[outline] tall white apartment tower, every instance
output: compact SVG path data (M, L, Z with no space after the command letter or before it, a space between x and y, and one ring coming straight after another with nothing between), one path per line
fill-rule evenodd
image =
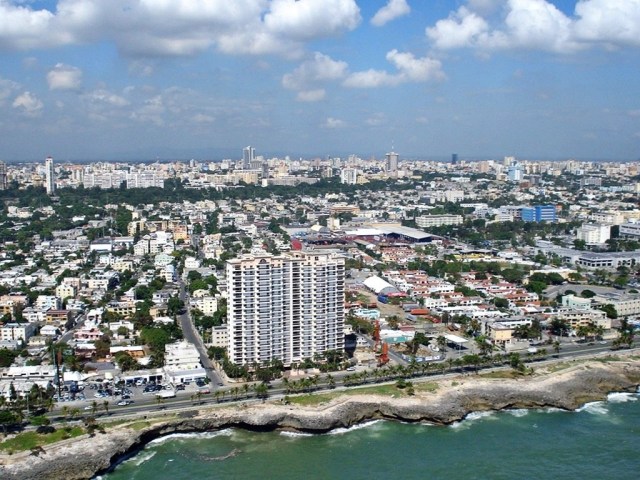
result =
M329 350L342 350L344 346L344 285L345 273L344 258L332 253L312 252L294 252L276 257L270 254L248 255L227 261L226 268L228 295L228 354L231 361L239 365L251 364L255 362L263 364L273 359L280 359L286 367Z
M54 163L53 158L50 156L45 159L45 183L46 193L49 195L53 195L55 192L55 180Z
M1 161L0 162L0 190L5 190L8 188L7 171L7 166L5 162Z
M247 170L252 168L251 165L252 163L255 159L255 148L250 146L248 146L243 149L243 169Z
M386 167L387 173L393 175L397 174L398 168L398 164L399 156L396 152L391 152L386 154Z

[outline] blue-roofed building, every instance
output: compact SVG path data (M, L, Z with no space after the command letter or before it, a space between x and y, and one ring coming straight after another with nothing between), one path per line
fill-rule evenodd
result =
M522 220L526 222L557 222L556 209L555 205L535 205L535 206L523 208L521 212Z

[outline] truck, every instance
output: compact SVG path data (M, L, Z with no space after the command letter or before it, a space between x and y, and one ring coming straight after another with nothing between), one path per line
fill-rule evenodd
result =
M175 390L163 390L157 393L156 392L156 397L162 398L164 399L168 398L172 398L176 397L176 393Z
M534 354L538 352L538 349L535 347L529 347L527 350L528 353L530 354Z

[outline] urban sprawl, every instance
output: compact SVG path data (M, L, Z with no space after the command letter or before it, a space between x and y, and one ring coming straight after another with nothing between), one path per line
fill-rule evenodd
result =
M265 158L248 146L237 159L145 163L105 162L78 165L49 157L39 163L0 163L0 423L5 429L27 424L46 427L53 413L69 417L151 409L191 400L229 401L391 380L410 394L412 376L506 365L523 374L543 358L632 347L640 320L640 162L527 161L511 157L473 162L454 155L446 162L407 160L392 151L380 159L346 158Z

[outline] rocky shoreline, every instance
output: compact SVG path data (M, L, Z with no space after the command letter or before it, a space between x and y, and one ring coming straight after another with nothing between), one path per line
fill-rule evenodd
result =
M396 397L372 395L346 395L315 407L303 407L269 402L257 405L194 409L192 418L164 420L139 430L124 426L112 427L104 434L97 434L92 439L87 436L48 446L37 456L27 453L0 456L0 478L5 480L58 479L87 479L110 469L120 460L138 451L152 440L169 434L213 431L228 428L241 428L256 431L269 431L279 429L310 433L324 433L337 428L346 428L369 420L382 419L409 422L426 422L445 425L464 419L470 412L522 408L556 408L574 410L588 402L602 400L611 392L635 392L640 384L640 361L629 359L612 362L593 361L576 365L557 372L539 373L531 377L514 379L461 376L438 381L436 391L423 391L418 388L415 396Z

